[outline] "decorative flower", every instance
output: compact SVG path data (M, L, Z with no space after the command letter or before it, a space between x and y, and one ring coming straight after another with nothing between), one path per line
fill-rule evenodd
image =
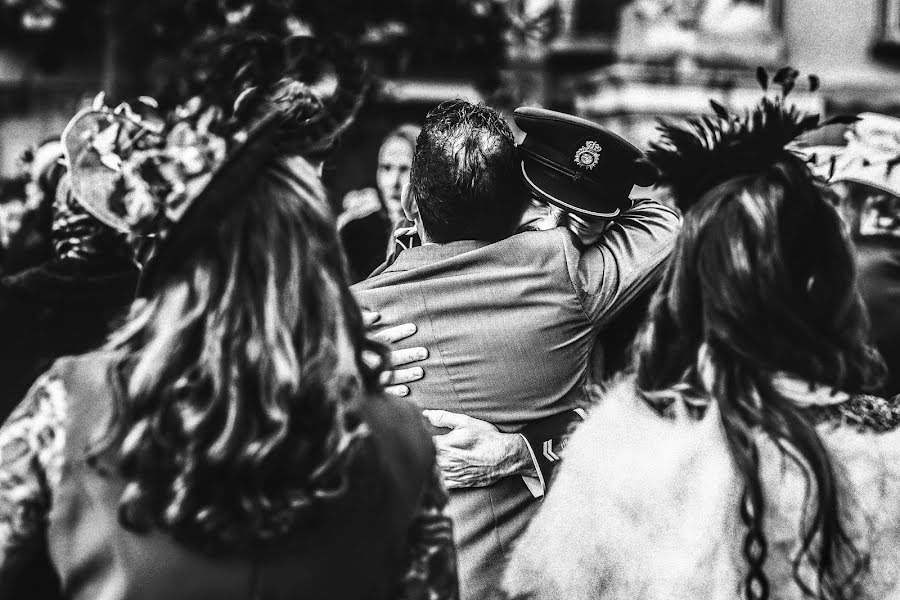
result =
M220 108L203 106L199 99L193 99L174 112L168 123L164 124L133 112L129 106L122 105L113 110L101 105L75 117L63 135L73 179L77 183L77 199L102 221L133 238L164 238L172 224L178 221L191 203L206 186L213 174L224 161L229 147L227 138L214 134L222 118Z
M123 197L123 207L124 211L123 218L135 231L145 230L159 212L159 203L147 184L140 177L133 173L123 174L123 181L127 189Z
M585 169L592 170L599 162L602 148L597 141L588 141L585 145L578 149L575 156L575 162L577 166Z

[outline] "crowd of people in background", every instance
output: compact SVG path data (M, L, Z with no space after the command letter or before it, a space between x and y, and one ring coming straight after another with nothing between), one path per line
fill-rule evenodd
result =
M869 114L827 122L794 108L789 97L799 73L782 69L758 104L739 116L714 103L711 114L663 124L646 152L589 119L523 106L510 113L457 99L439 103L420 124L401 124L385 135L371 186L330 202L321 170L365 99L365 69L341 42L305 37L283 40L259 35L223 46L214 85L166 110L148 99L112 106L100 95L23 159L23 174L0 187L0 593L3 598L134 600L157 598L525 599L656 598L900 598L900 308L900 174L900 120ZM824 127L844 127L847 144L811 147L803 137ZM309 74L334 76L328 86Z

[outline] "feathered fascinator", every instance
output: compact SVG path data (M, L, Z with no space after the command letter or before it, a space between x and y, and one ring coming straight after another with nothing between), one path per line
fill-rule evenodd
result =
M757 105L740 116L732 114L716 101L710 101L714 114L690 118L682 122L661 121L659 125L660 137L650 145L647 155L661 173L659 183L670 188L679 207L685 211L711 188L733 177L756 172L767 167L786 155L802 156L792 147L795 140L803 134L828 124L853 122L857 118L840 116L822 122L820 115L803 112L786 99L795 86L799 75L799 71L785 66L775 74L771 81L780 88L780 93L765 95ZM757 79L764 92L769 92L769 74L760 66L757 70ZM808 78L810 91L818 89L819 79L811 74Z
M293 36L284 38L262 33L239 34L224 32L198 42L201 48L194 50L193 64L186 67L193 72L191 87L196 87L196 96L205 105L219 105L223 113L222 125L226 128L243 123L276 111L282 115L282 133L277 139L281 153L308 156L327 151L352 122L363 101L369 82L365 62L349 43L338 37Z
M241 193L261 167L276 151L274 140L280 133L281 115L273 112L238 129L231 126L230 135L221 135L223 115L219 106L203 106L201 102L190 102L165 118L156 114L154 101L147 98L134 105L122 104L113 109L105 105L102 93L96 98L92 107L77 114L65 128L62 137L72 196L96 219L129 238L141 262L148 262L142 280L144 288L155 286L157 275L164 272L215 225L216 219Z

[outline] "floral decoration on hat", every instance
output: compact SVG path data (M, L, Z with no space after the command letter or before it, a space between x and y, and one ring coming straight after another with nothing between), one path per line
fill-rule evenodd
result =
M216 170L225 160L230 142L240 142L240 135L230 140L212 132L222 112L216 107L204 107L199 99L193 99L177 109L165 120L155 114L155 102L143 98L137 110L126 103L112 109L105 105L102 94L96 98L93 107L77 114L65 128L62 137L73 195L84 208L104 224L132 238L164 237L171 224L177 222L191 202L205 187Z
M585 169L592 170L596 167L599 162L602 149L599 143L595 141L587 141L584 146L580 147L575 154L575 162L577 166Z
M798 138L825 125L853 123L857 120L854 116L838 115L822 121L821 115L800 110L788 97L797 84L800 72L790 67L780 68L771 79L765 68L758 67L757 78L763 93L758 103L739 114L734 114L714 100L709 100L713 113L688 118L682 121L662 119L658 126L659 137L650 144L647 155L661 173L659 183L670 190L676 205L682 210L687 210L712 188L732 178L758 172L769 167L782 158L792 156L805 159L797 143ZM809 90L814 93L819 87L819 77L807 75ZM781 91L769 91L770 82Z

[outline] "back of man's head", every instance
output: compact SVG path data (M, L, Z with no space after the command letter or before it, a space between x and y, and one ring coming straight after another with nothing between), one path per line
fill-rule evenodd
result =
M411 171L410 184L426 235L431 242L442 243L470 239L492 242L505 238L513 233L528 202L528 196L521 185L518 173L518 162L513 135L508 125L497 111L482 105L475 105L459 99L442 103L430 111L418 139Z

